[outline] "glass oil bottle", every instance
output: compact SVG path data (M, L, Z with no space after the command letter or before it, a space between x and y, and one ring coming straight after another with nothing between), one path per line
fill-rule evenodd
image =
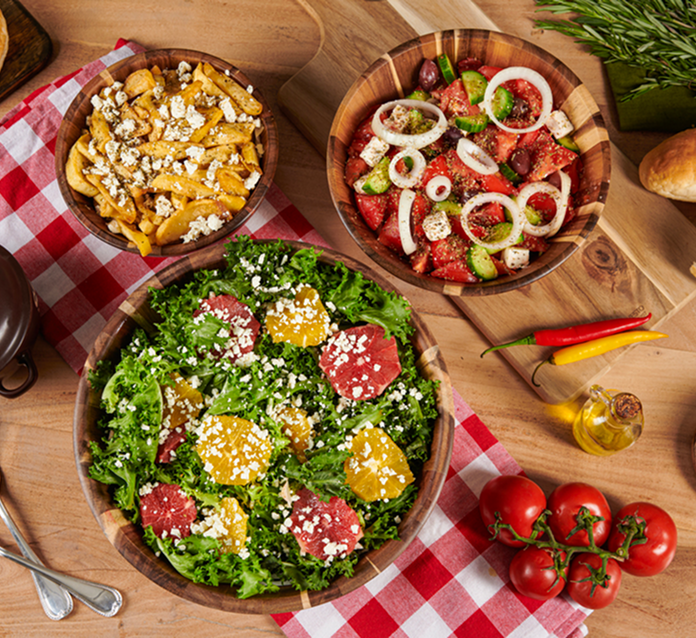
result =
M590 397L576 416L573 426L573 434L576 441L583 450L594 455L607 456L632 446L641 435L644 422L641 402L635 395L615 390L606 390L598 385L593 385L590 389Z

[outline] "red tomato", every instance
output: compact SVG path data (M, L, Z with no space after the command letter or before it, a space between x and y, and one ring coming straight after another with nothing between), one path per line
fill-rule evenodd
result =
M436 176L445 176L451 180L452 180L452 176L450 172L448 164L444 155L439 155L428 164L423 171L421 178L421 184L424 188L432 178Z
M575 546L590 546L588 533L584 527L579 531L575 531L579 524L576 518L582 507L586 508L590 514L604 519L593 523L592 527L595 546L602 547L609 535L611 524L611 511L604 495L598 490L592 486L581 482L573 482L558 486L549 497L546 508L552 512L547 521L556 540L565 544Z
M606 607L614 601L618 593L621 582L622 573L618 562L610 557L607 561L606 572L606 580L592 575L602 568L602 559L599 555L591 553L583 553L578 555L572 560L568 573L568 582L567 591L573 600L584 607L591 609L600 609Z
M481 493L479 506L482 519L487 528L496 522L496 512L500 513L502 523L509 524L517 534L523 537L531 537L533 533L533 525L546 506L546 499L544 493L538 485L526 477L517 475L502 475L491 480L485 485ZM496 538L504 544L513 547L522 547L524 543L515 539L509 530L503 528Z
M349 157L346 162L345 177L345 181L351 188L357 180L364 174L369 173L369 166L361 157Z
M631 517L635 517L638 527L642 530L633 538L646 539L644 543L632 545L629 550L627 559L620 563L622 570L636 576L653 576L663 571L671 562L676 551L677 541L677 531L675 523L667 512L655 505L644 502L638 502L623 506L615 516L608 543L609 550L615 552L623 543L626 537L626 525L630 523Z
M377 230L381 225L384 219L387 210L388 198L385 194L373 195L364 195L356 193L355 197L358 209L369 227L373 230Z
M521 595L538 600L548 600L557 596L564 588L567 576L567 567L560 576L554 567L554 559L552 550L530 546L514 555L509 572L511 582ZM561 552L561 560L565 559L565 553Z
M489 81L503 68L497 67L484 65L476 69Z

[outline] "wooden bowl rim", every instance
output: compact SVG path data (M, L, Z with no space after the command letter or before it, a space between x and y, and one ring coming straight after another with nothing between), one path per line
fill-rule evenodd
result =
M214 268L224 263L225 245L217 244L191 254L168 266L144 283L123 303L107 323L88 356L78 386L73 427L73 444L79 478L84 495L94 516L108 539L128 562L151 580L168 591L196 603L229 612L269 614L295 611L328 602L355 590L379 574L401 554L416 536L432 511L442 489L452 455L455 419L452 387L444 358L428 327L412 307L412 321L416 329L411 341L419 354L419 366L430 376L439 380L438 396L439 416L435 424L430 457L417 480L421 485L416 501L399 526L401 540L391 540L361 557L351 578L340 577L324 590L299 592L287 589L275 593L244 599L237 598L226 584L217 588L193 583L174 570L165 559L157 558L149 547L144 544L139 528L125 519L121 511L112 502L107 487L91 478L88 473L91 457L87 443L88 428L97 428L93 420L88 423L90 410L98 412L99 396L89 388L88 374L103 356L114 356L137 322L133 316L143 309L149 309L147 289L184 281L197 269ZM326 263L343 262L350 270L357 270L375 281L386 290L399 293L395 287L368 266L330 249L321 249L320 260ZM304 248L319 248L302 242L283 241L295 251ZM276 240L256 240L265 243Z
M75 193L68 183L65 174L65 165L70 148L85 125L83 120L78 127L75 121L77 110L104 86L112 84L116 80L122 80L131 72L140 68L149 68L164 57L177 64L181 61L210 63L217 70L223 72L228 71L230 77L245 87L253 84L240 69L218 57L194 49L163 48L143 51L114 63L89 80L72 101L61 121L56 141L55 158L55 167L59 188L68 208L78 221L92 234L109 245L124 251L139 254L139 250L125 238L100 227L94 220L100 219L87 197ZM184 255L208 246L229 235L241 226L256 212L268 193L277 168L279 153L278 134L276 121L268 103L260 90L254 87L254 95L264 107L260 117L265 130L263 134L266 139L262 161L263 174L243 208L226 224L220 229L186 244L180 241L162 246L152 246L152 251L147 257L166 257Z
M442 42L460 41L468 37L509 45L532 52L545 64L562 73L562 77L571 83L574 92L580 87L584 86L576 74L559 59L535 44L519 37L500 32L483 29L449 29L418 36L396 46L374 61L355 81L347 91L336 112L331 126L327 148L327 174L330 194L335 208L350 235L367 256L393 275L417 287L451 296L484 296L504 293L522 288L548 275L577 251L597 224L608 194L611 170L611 149L605 124L599 108L588 91L587 98L593 107L591 124L597 131L599 140L597 144L602 158L601 181L598 186L596 198L592 203L592 210L583 226L570 240L551 242L562 247L559 253L549 260L537 259L533 270L520 270L517 274L492 281L469 284L439 279L413 271L408 264L385 247L378 245L375 234L363 221L353 202L346 202L341 196L339 188L344 176L338 172L337 147L343 143L339 139L339 127L354 98L369 81L369 77L378 70L387 67L396 74L391 60L410 51ZM372 100L373 106L384 101L380 98Z

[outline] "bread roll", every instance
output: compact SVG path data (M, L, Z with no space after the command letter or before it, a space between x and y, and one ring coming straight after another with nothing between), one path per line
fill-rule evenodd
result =
M641 182L646 189L668 198L681 201L696 202L696 129L687 129L665 140L645 155L639 167L639 174Z
M1 10L0 13L0 70L2 67L8 50L9 42L9 38L7 26L6 21Z

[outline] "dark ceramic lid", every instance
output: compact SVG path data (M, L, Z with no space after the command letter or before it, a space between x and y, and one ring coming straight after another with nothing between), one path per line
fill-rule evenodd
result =
M7 366L10 362L19 352L32 325L33 299L33 292L30 284L24 272L18 262L4 247L0 246L0 370Z

